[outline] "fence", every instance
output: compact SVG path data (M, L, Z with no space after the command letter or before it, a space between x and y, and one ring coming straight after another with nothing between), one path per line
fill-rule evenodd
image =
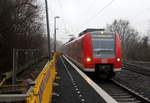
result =
M28 93L22 94L12 94L0 95L0 102L14 102L19 101L25 103L23 102L28 103L50 103L52 98L52 92L53 84L56 74L57 74L55 65L56 63L56 56L58 55L54 54L53 59L47 63L36 79L32 85L27 92ZM17 99L18 97L18 101Z
M48 63L46 65L41 73L40 73L35 82L35 85L32 92L31 92L29 97L27 99L27 103L47 103L51 102L52 94L53 81L54 81L56 74L55 66L56 60L56 53L53 57L53 59Z

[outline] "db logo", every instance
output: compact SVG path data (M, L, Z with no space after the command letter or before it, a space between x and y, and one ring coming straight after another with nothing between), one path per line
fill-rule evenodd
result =
M102 58L101 63L108 63L108 60L107 59L103 59Z

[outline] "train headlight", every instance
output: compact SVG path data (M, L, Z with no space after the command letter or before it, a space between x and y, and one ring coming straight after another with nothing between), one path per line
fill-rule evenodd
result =
M91 62L91 58L87 57L89 58L86 58L87 63L88 62Z
M120 62L120 58L117 58L117 62Z

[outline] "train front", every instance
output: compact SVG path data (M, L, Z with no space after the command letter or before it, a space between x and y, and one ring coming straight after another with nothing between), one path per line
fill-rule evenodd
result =
M89 35L91 43L90 42L91 46L92 47L84 46L87 47L83 50L88 51L90 51L88 52L85 52L85 68L87 68L86 70L94 70L96 74L105 74L110 78L114 76L116 71L120 71L121 69L122 60L121 51L120 39L118 34L109 32L99 31L95 31L97 32L90 32L88 36L87 34L87 39ZM88 43L84 44L87 45L87 44ZM91 50L89 49L91 48ZM86 40L85 41L86 43Z

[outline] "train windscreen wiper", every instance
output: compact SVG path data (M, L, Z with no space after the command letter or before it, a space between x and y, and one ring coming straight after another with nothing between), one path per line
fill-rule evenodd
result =
M111 49L106 49L102 48L104 49L99 48L98 49L94 49L94 52L106 52L104 51L108 52L106 51L112 52L115 50Z

